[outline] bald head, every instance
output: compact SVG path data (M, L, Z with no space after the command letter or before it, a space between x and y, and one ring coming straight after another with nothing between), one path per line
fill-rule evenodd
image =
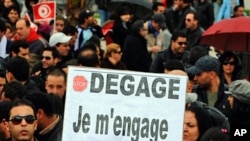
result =
M173 70L167 73L168 74L177 75L188 76L186 72L181 70Z
M16 32L21 40L26 40L28 37L30 33L30 25L29 21L28 21L24 19L19 19L16 23Z
M186 72L181 70L173 70L168 73L167 74L175 75L186 76L187 78L187 93L191 93L193 88L193 84L192 81L190 81Z

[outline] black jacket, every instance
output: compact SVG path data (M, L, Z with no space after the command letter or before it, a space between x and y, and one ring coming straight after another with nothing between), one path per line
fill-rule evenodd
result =
M40 141L61 141L62 139L62 134L63 124L63 120L61 116L59 117L59 121L55 126L55 127L44 135L41 135L37 133L36 135L35 133L36 138Z
M199 25L195 30L191 31L186 29L183 31L186 32L187 38L187 43L186 50L190 51L190 49L196 45L198 45L200 43L201 37L204 31Z
M115 65L110 62L108 58L104 58L101 62L100 66L102 67L100 68L106 68L120 70L126 70L127 69L125 64L122 62L121 61L119 62Z
M228 117L230 108L228 101L228 95L223 92L228 91L228 87L221 81L219 85L218 95L217 100L215 103L214 107L215 107L219 110L225 115ZM207 89L204 89L197 87L198 88L194 90L198 95L198 100L203 102L207 104L208 104L208 96Z
M124 41L126 38L130 33L130 25L129 21L127 24L126 22L127 30L123 25L123 24L121 20L117 20L119 21L115 21L114 24L113 28L112 29L113 31L111 36L114 42L115 43L119 44L122 50L124 42Z
M145 72L149 72L149 68L152 60L150 55L147 49L147 43L146 39L142 36L138 34L131 34L125 39L124 44L122 59L126 66L129 70L140 71Z
M196 9L198 16L199 22L201 27L206 30L209 27L214 23L214 11L213 4L209 2L206 0L202 3L198 1L194 2L194 4L193 4L195 9Z
M171 60L178 60L184 65L182 66L186 66L188 59L188 54L190 54L186 51L182 54L174 54L171 49L171 47L169 47L169 48L159 52L156 56L152 63L150 67L150 72L161 73L163 73L165 68L165 64Z

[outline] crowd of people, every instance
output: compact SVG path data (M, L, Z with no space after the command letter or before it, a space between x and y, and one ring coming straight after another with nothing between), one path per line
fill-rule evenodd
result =
M164 4L159 2L153 3L152 12L142 17L137 17L133 6L126 2L112 12L109 20L102 18L102 23L108 22L113 24L108 34L102 32L102 28L94 17L94 12L89 9L83 9L76 17L77 24L57 13L56 19L49 22L38 22L33 20L33 14L32 5L39 2L35 0L26 0L21 6L20 1L12 0L2 0L0 4L0 98L0 141L10 140L15 141L62 141L63 122L67 83L67 66L71 65L82 67L105 68L119 70L181 75L188 77L183 133L183 141L209 141L214 140L229 141L230 126L250 126L250 84L242 73L242 61L238 52L230 51L216 50L209 45L200 44L201 37L204 31L219 19L226 18L236 18L240 16L246 16L243 5L236 0L229 17L222 13L216 14L213 3L208 0L172 0L173 5L168 7ZM102 12L106 10L109 0L101 0L96 3ZM20 15L24 6L31 18L31 22ZM110 38L105 47L101 46L101 40ZM223 0L222 6L228 4L227 0ZM32 27L35 22L37 28Z

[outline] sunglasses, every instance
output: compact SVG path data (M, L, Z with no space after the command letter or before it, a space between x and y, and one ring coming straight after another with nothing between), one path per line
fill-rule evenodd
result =
M114 51L114 53L122 54L121 53L123 52L121 51Z
M18 115L17 116L13 116L9 121L10 121L15 125L17 125L21 123L23 119L27 122L25 123L32 124L33 124L36 119L33 115L26 115L22 116Z
M180 46L185 45L187 45L187 42L177 42Z
M231 62L225 61L227 62L223 62L223 65L235 65L235 62Z
M52 58L48 56L43 56L42 55L41 60L45 59L46 60L50 60Z

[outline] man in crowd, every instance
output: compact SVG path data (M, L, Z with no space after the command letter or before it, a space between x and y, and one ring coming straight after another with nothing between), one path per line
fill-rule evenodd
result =
M232 18L234 18L244 16L244 6L240 5L238 5L234 7L233 15Z
M34 81L29 78L29 64L26 59L25 59L21 57L17 56L17 57L12 58L7 62L6 67L6 78L7 82L17 81L24 85L27 90L30 91L40 91L39 87ZM17 67L18 65L18 69Z
M67 36L63 33L62 32L59 32L55 33L51 36L49 40L49 44L51 47L55 47L57 50L61 58L59 62L58 61L58 66L59 66L63 65L67 60L68 62L68 58L67 57L69 53L70 49L69 43L72 37L73 36Z
M14 41L11 46L10 51L10 58L16 57L17 56L25 58L28 62L29 58L29 45L26 41L22 40L16 40L18 41Z
M35 81L39 86L41 90L45 92L45 78L49 70L53 68L54 67L56 67L58 62L59 62L60 58L60 56L56 48L45 48L43 51L41 58L41 61L40 61L34 65L31 72L32 76L31 79Z
M26 96L25 98L33 103L36 109L37 121L37 129L35 133L35 137L39 140L37 141L60 141L62 140L62 136L63 122L62 116L57 113L56 112L55 104L57 104L56 102L50 99L50 95L42 93L34 93Z
M10 46L12 42L6 38L5 34L6 30L5 22L0 19L0 57L4 58L7 57L10 51Z
M50 70L47 75L45 83L45 88L47 92L47 93L51 94L55 94L57 95L63 100L65 96L66 88L66 73L62 70L58 68L54 68Z
M188 69L188 73L190 73L194 75L194 80L197 85L198 83L198 88L194 90L198 95L198 100L203 102L218 109L227 116L229 111L229 109L228 100L227 102L228 96L223 92L227 90L222 80L220 79L219 74L220 66L219 61L215 58L207 55L200 58L196 61L195 65L191 67Z
M148 33L145 37L147 41L147 46L148 50L150 53L152 58L154 58L157 52L161 51L163 48L163 32L162 30L166 28L165 18L163 14L154 14L151 18L151 20L147 21L144 25L145 29L149 30L148 31Z
M34 133L37 128L37 122L36 118L35 109L31 102L30 102L26 100L16 100L11 106L9 111L9 115L8 119L9 127L11 134L11 141L35 141Z
M34 53L38 55L41 55L42 51L47 45L45 41L40 37L38 35L34 29L30 27L30 22L27 20L23 19L19 19L16 23L16 32L20 40L25 40L29 45L29 47L30 53Z
M149 14L144 17L144 21L146 21L150 20L152 15L155 14L163 14L165 12L166 8L163 3L157 2L153 2L152 9L152 13Z
M77 37L78 39L75 44L75 51L76 51L82 48L84 44L85 44L87 40L91 38L93 34L90 28L88 27L93 24L94 18L94 13L89 11L90 10L84 10L86 11L82 11L79 15L78 19L79 25L77 29L78 31L78 37Z
M164 72L164 68L165 64L166 64L171 60L177 60L179 61L185 66L187 62L188 54L189 53L185 52L187 42L187 38L185 33L179 31L174 33L171 39L171 43L170 48L164 50L158 53L155 58L151 64L150 68L150 72L162 73Z
M186 50L190 51L190 49L196 45L198 45L200 41L202 33L205 31L200 27L199 22L197 15L197 13L193 11L189 11L186 15L185 19L185 23L186 29L185 29L187 36L187 45Z

